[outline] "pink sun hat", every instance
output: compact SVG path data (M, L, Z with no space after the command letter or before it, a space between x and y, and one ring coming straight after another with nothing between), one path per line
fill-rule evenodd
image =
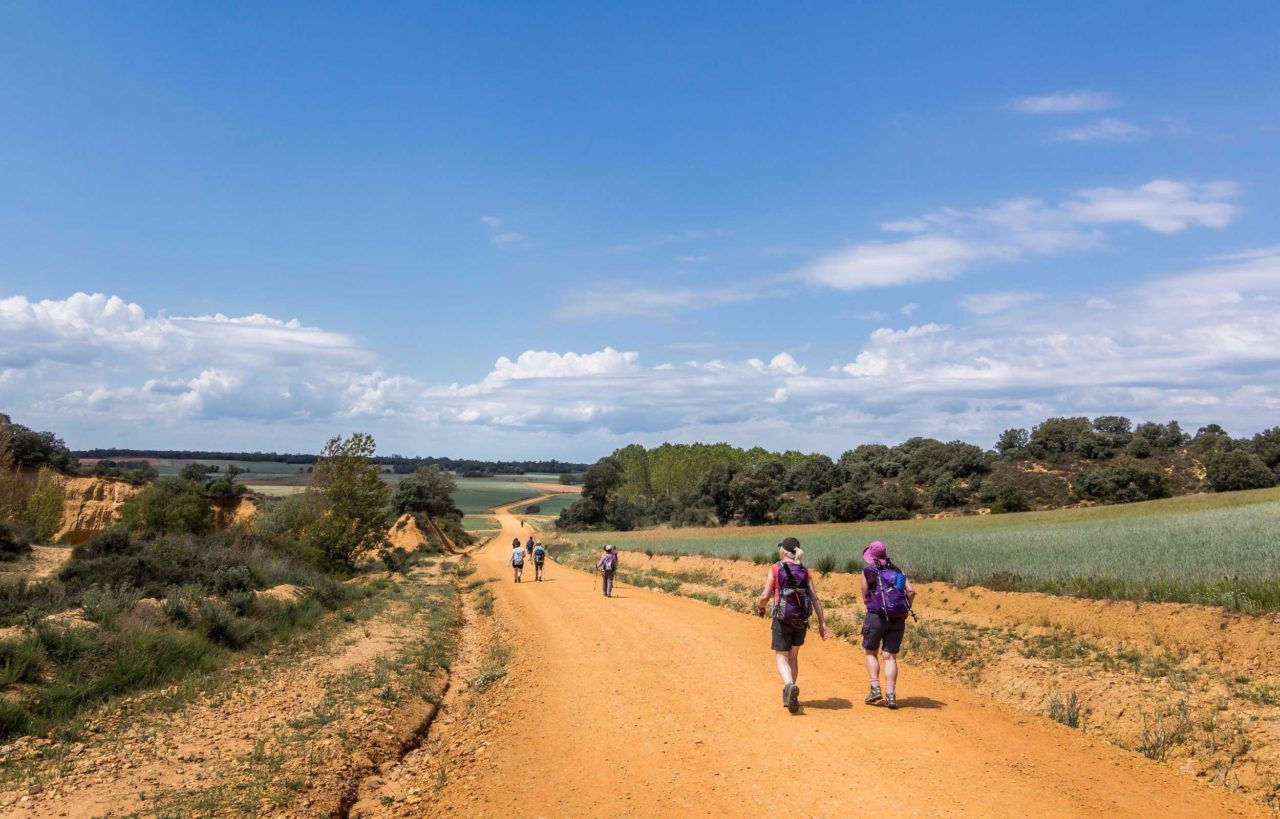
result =
M888 560L887 549L884 543L880 541L874 541L863 551L862 556L863 560L870 566L874 566L877 561Z

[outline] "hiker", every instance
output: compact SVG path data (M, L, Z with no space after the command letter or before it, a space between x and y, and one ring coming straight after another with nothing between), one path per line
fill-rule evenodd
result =
M544 564L546 555L546 550L540 541L535 541L532 554L536 573L535 580L542 581L543 577Z
M614 576L618 566L618 559L614 545L605 545L603 553L597 562L596 567L601 572L604 597L611 597L614 584Z
M798 653L805 640L810 614L817 613L820 637L824 640L829 637L824 611L813 584L811 575L802 564L803 552L797 539L789 536L778 545L779 561L770 568L763 591L757 601L758 614L763 618L766 614L766 608L772 600L772 648L775 653L777 669L783 681L783 703L793 715L799 712Z
M533 555L535 543L535 539L531 534L526 542L526 547L529 557L532 557Z
M512 556L510 562L514 569L514 581L520 584L522 577L522 571L524 563L524 550L517 537L514 544Z
M909 579L889 558L885 544L875 540L863 551L862 556L867 565L860 578L860 589L867 613L862 632L870 690L865 702L871 706L883 699L888 708L896 710L897 655L900 650L908 614L912 614L912 605L916 592ZM884 690L881 690L879 653L883 650Z

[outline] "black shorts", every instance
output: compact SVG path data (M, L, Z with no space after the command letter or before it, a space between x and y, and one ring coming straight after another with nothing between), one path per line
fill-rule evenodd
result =
M790 625L778 619L772 619L772 639L771 646L774 651L781 652L789 651L793 647L802 646L805 641L808 626L807 623L796 625Z
M865 650L879 650L882 646L885 653L896 654L900 651L902 640L905 632L906 618L888 618L878 612L867 613L862 629L863 640L862 644Z

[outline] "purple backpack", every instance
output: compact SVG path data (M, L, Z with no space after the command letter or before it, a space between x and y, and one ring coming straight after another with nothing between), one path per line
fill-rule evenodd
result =
M777 585L777 602L774 608L774 618L790 625L806 625L812 612L812 603L809 587L809 572L803 565L789 564L784 561L778 564Z
M911 611L910 601L906 592L906 575L890 563L879 563L875 569L869 568L864 571L869 583L870 600L867 604L867 613L880 613L891 619L905 618Z

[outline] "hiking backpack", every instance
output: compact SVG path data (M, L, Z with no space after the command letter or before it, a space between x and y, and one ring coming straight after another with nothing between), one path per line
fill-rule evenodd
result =
M886 617L893 619L905 618L911 611L911 604L906 592L906 575L891 563L878 563L873 572L876 580L875 587L872 591L872 603L879 603L877 610ZM869 611L874 609L868 606Z
M602 557L600 563L602 570L607 571L616 571L617 561L616 555L612 552L607 552Z
M544 547L538 545L534 547L533 554L536 562L543 562L546 553Z
M777 601L774 607L774 618L790 625L806 625L813 609L809 586L810 575L808 571L803 565L780 562L777 577Z
M524 554L522 549L513 550L512 563L515 566L522 566L524 561Z

